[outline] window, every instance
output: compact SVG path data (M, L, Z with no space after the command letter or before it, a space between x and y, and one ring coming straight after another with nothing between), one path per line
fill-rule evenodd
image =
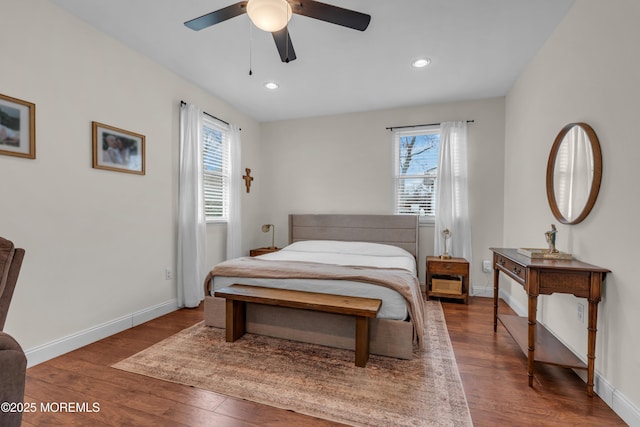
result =
M203 181L204 193L205 215L207 222L218 221L228 221L228 216L230 171L230 165L228 128L205 115L203 122L202 136L203 144Z
M435 217L436 189L436 182L440 144L440 130L438 126L394 132L394 159L395 181L395 214L415 214L420 216L422 220L433 221Z

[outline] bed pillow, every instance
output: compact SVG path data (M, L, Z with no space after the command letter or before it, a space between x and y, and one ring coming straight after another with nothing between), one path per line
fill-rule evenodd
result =
M293 243L282 249L301 252L322 252L339 253L360 255L383 256L403 256L414 257L407 251L399 247L385 244L365 242L337 241L328 240L310 240L306 241L301 241Z

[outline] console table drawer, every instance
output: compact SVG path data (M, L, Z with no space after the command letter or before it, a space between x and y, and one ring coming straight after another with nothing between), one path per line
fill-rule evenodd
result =
M496 255L496 264L499 268L502 271L514 279L523 284L526 280L526 268L518 264L507 258L503 257L499 255Z

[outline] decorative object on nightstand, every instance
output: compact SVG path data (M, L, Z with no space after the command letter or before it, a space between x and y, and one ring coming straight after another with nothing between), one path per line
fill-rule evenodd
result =
M469 264L467 260L463 258L453 258L443 259L437 256L428 256L426 263L426 277L427 299L432 296L437 297L455 298L464 300L465 304L468 304L469 294Z
M442 232L444 243L444 248L443 252L440 257L442 259L451 259L451 256L448 254L447 249L447 239L451 237L451 233L452 234L448 228L445 228Z

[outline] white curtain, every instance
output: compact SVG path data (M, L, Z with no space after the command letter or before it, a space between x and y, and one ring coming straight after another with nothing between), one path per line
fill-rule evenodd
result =
M206 274L206 223L204 209L204 200L202 176L203 172L202 159L202 111L194 105L182 104L180 112L180 149L178 235L177 283L178 307L196 307L204 298L203 282Z
M228 215L229 215L227 227L227 259L232 259L242 256L241 216L241 203L242 179L243 173L241 170L241 146L240 129L235 125L231 124L229 127L230 173Z
M434 247L435 255L441 255L444 249L443 230L447 229L452 233L447 242L447 251L451 256L464 258L471 263L471 230L468 203L467 139L467 124L465 120L455 122L445 122L441 124L440 152L436 184L436 206Z

